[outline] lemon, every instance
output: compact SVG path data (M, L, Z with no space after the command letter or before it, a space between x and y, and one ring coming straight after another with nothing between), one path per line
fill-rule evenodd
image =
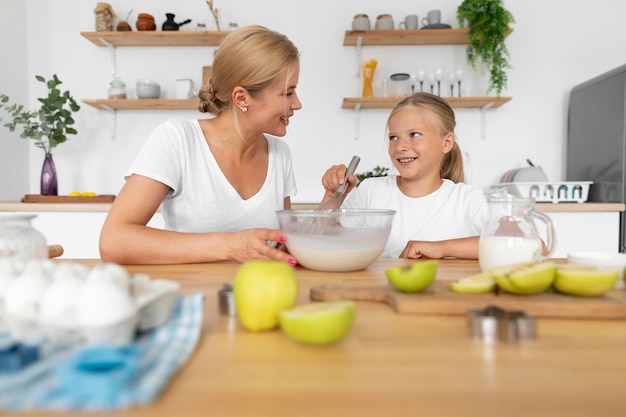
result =
M320 302L302 305L293 308L289 310L283 310L280 314L280 326L287 336L299 342L315 345L326 345L334 343L342 339L351 330L356 313L356 308L354 302L350 301L333 301L331 302Z
M412 263L410 266L399 266L386 269L385 273L390 283L398 290L409 293L416 293L422 291L432 284L436 276L438 264L436 260L430 260Z
M278 327L280 311L294 307L298 294L298 283L294 268L284 262L261 260L254 260L242 264L238 269L235 276L233 286L233 295L238 319L245 328L252 331L270 330Z
M87 197L92 197L96 196L96 193L94 192L82 192L81 191L80 196Z
M556 276L554 284L555 289L562 293L581 296L598 296L603 294L613 288L619 277L619 270L602 269L590 266L574 265L560 265L556 271Z
M450 285L452 291L460 293L484 293L492 291L496 288L496 283L494 277L488 272L483 272L457 281L452 282Z
M74 192L70 192L69 195L71 197L76 197L81 195L81 193L80 192L72 191Z
M541 263L526 263L516 264L493 268L488 271L494 278L498 286L505 291L516 294L533 294L545 291L550 288L555 279L556 269L555 264L548 262Z

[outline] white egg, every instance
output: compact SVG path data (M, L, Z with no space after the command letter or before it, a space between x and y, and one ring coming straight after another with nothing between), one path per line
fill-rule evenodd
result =
M76 325L76 306L81 289L84 283L84 279L71 275L61 277L57 277L46 289L42 295L40 303L40 317L43 323L55 326L69 327Z
M117 284L128 291L130 288L130 274L120 265L113 263L104 263L96 266L88 273L87 278L88 281L97 280L107 280Z
M10 283L5 296L5 312L24 319L38 320L39 304L41 296L51 281L51 279L48 274L47 267L44 263L36 261L29 261L25 265L20 275Z
M84 265L72 262L64 262L58 264L55 269L52 275L53 279L57 280L55 279L70 277L76 278L84 281L88 275L89 269L86 267Z
M76 308L76 316L79 324L85 326L100 326L112 324L119 322L137 314L137 307L129 292L113 282L108 280L89 280L82 286Z

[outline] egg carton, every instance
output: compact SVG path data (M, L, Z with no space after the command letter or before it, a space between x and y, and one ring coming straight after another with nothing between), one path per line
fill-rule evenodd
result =
M534 198L536 202L550 202L554 203L569 202L573 202L582 203L587 201L589 192L589 187L594 182L588 181L573 181L571 182L521 182L501 183L491 186L489 190L491 192L505 191L515 196L522 197Z
M77 319L67 323L51 322L32 314L19 315L14 313L10 314L0 308L0 332L8 332L12 339L24 343L37 343L42 340L49 340L53 345L62 346L81 343L92 344L124 345L132 342L137 331L149 331L167 323L172 314L175 304L175 297L181 285L177 282L159 279L152 280L147 275L136 275L129 278L130 290L134 305L132 311L120 318L112 322L93 323L89 325L81 325Z

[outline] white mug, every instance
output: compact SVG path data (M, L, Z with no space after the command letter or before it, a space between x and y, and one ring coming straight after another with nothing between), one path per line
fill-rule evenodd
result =
M427 13L427 17L422 19L422 24L425 26L436 24L439 24L441 21L441 11L439 10L432 10Z
M399 28L402 29L413 30L418 28L418 24L419 20L417 15L412 14L405 16L405 20L399 23Z

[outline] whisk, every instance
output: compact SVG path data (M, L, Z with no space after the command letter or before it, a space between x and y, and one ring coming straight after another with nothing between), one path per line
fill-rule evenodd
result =
M360 157L354 155L346 170L344 183L339 186L331 198L313 211L313 215L306 223L304 229L305 232L309 233L313 232L317 234L321 233L326 233L337 229L339 225L338 216L318 216L317 213L328 213L337 212L341 206L345 191L348 186L348 178L353 175L360 161ZM312 228L316 226L317 230Z

